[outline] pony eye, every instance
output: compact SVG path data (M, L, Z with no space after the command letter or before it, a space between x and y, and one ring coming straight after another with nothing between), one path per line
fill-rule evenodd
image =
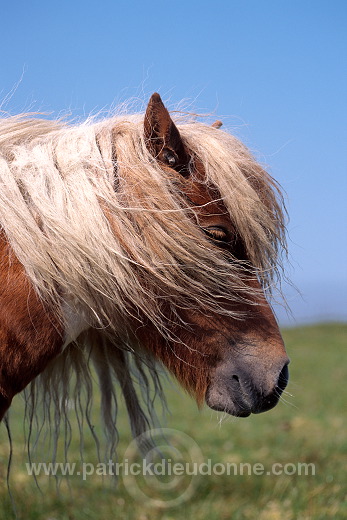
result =
M177 157L171 152L168 151L164 153L164 158L166 163L171 167L172 167L176 166L177 162Z
M214 240L219 241L225 242L228 241L228 233L226 229L222 227L216 226L210 226L212 227L204 228L205 233Z

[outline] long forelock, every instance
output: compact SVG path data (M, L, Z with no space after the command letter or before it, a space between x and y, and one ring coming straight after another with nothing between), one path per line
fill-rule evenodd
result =
M282 193L278 184L254 158L246 147L237 139L229 134L202 124L191 124L180 127L180 132L199 158L203 162L206 173L206 181L216 186L228 211L237 233L241 238L245 246L247 258L254 269L264 288L270 290L274 286L282 266L282 253L286 254L286 212Z

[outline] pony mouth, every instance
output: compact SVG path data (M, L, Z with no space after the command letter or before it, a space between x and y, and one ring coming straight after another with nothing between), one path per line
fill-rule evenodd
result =
M276 372L276 379L269 384L261 383L256 383L249 375L244 373L239 369L237 374L230 375L220 374L209 384L205 396L206 403L211 409L224 412L237 417L248 417L251 413L256 414L268 411L275 407L279 401L282 393L287 386L289 375L288 366L289 360L287 359L281 369Z
M229 396L225 396L219 391L216 392L212 389L208 388L205 398L205 402L212 410L225 413L237 417L248 417L254 412L251 406L242 399L234 400Z
M277 383L270 392L266 394L252 387L246 392L240 388L231 387L226 385L221 387L212 384L208 388L205 397L206 403L212 410L224 412L230 415L238 417L247 417L252 414L259 414L270 410L276 406L286 385L288 372L286 368L286 378L281 374Z
M250 403L243 397L238 396L236 400L228 396L226 399L223 395L215 396L213 391L211 392L207 392L205 399L207 405L215 411L223 412L236 417L248 417L252 414L259 414L268 411L276 406L280 398L280 392L278 389L277 392L271 395L260 402L256 399L254 402Z
M252 412L253 411L249 410L243 408L231 407L219 405L211 405L206 401L207 404L212 410L225 413L232 416L245 418L250 416Z

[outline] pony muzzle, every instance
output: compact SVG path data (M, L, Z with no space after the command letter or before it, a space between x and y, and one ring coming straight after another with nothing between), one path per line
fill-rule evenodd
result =
M289 359L286 356L269 369L267 366L259 367L256 362L254 369L245 363L246 367L240 364L230 363L216 367L214 375L207 389L205 400L208 406L214 410L221 411L237 417L248 417L251 413L256 414L268 411L276 405L288 383L289 375L288 367Z

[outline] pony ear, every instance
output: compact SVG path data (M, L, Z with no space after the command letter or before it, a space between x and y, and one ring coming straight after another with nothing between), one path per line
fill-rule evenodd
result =
M216 121L211 125L212 127L217 129L221 128L222 124L223 125L222 121L218 120Z
M168 111L164 105L158 93L154 93L150 98L145 115L144 124L144 133L147 148L154 157L164 163L174 168L185 166L187 164L188 158L179 132L176 126L172 120Z

